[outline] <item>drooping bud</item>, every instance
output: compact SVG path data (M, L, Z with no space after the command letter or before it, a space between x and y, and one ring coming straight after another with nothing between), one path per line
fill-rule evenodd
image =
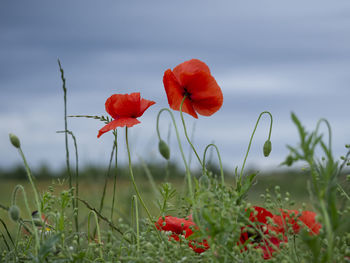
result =
M8 211L9 215L9 216L13 221L17 222L19 220L20 216L20 210L16 205L12 205L9 209Z
M263 149L263 153L265 157L268 157L270 154L272 149L272 145L270 140L267 140L264 144Z
M166 141L160 140L158 145L160 154L167 160L169 160L170 156L170 150L168 146L165 142Z
M14 147L19 148L20 148L20 142L17 136L11 133L10 132L9 137L11 142Z

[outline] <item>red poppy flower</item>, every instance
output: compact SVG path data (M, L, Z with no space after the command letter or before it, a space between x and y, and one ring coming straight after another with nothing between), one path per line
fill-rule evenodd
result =
M171 216L160 217L155 224L158 230L169 231L173 233L169 236L169 240L173 239L177 241L180 241L179 235L185 235L185 238L189 238L193 234L193 230L198 229L198 227L192 220L191 214L188 218L179 218ZM188 246L192 248L196 253L201 253L209 249L209 245L206 239L200 242L193 240L189 240Z
M298 234L301 228L305 226L310 230L310 234L314 234L317 235L322 226L319 222L316 221L316 213L311 211L303 211L300 216L298 210L290 210L280 209L281 215L274 215L273 220L276 225L270 228L270 229L284 234L288 226L291 225L294 233Z
M169 69L165 71L163 78L164 85L170 107L174 110L179 110L182 101L185 95L187 96L183 104L182 111L191 115L195 118L198 118L197 113L201 115L208 116L212 115L221 108L223 101L223 96L221 90L213 76L212 76L208 67L205 63L197 59L191 59L180 64L172 70Z
M106 100L105 107L107 112L114 120L109 123L99 130L98 137L105 133L118 127L125 127L123 126L131 127L141 122L135 118L142 116L146 109L156 103L153 101L147 100L140 97L140 93L132 93L130 94L115 94L110 97Z
M252 243L257 244L256 249L261 249L263 252L263 258L268 259L272 257L272 253L276 251L276 248L279 248L280 242L284 242L277 237L272 235L269 231L269 226L267 220L268 217L273 218L274 215L263 207L254 206L254 211L250 213L249 220L250 221L255 224L255 228L258 228L259 231L254 231L255 229L250 225L241 228L241 234L239 243L245 245L251 236L253 239ZM248 231L247 232L247 228L251 228L253 231L253 233ZM247 249L246 245L244 248L246 251Z

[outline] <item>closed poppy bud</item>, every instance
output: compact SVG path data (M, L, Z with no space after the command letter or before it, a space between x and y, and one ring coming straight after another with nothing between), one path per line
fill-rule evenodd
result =
M20 216L20 212L19 208L15 205L13 205L9 208L8 212L11 219L16 222L19 220Z
M268 140L264 143L263 150L264 156L267 157L270 155L272 149L272 145L270 140Z
M14 147L19 148L20 148L20 142L17 136L11 133L10 132L9 137L11 142Z
M167 160L169 160L170 156L170 150L168 146L165 142L166 141L160 140L158 145L160 154Z

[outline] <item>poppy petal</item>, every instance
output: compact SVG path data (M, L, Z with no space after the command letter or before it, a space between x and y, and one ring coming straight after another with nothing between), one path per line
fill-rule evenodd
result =
M146 110L156 102L145 99L141 98L140 105L139 114L138 112L138 117L143 115L143 114L145 111Z
M204 116L209 116L213 114L220 109L223 103L223 95L221 90L215 79L210 75L204 72L199 72L193 75L184 74L183 78L187 91L190 95L191 102L193 107L195 111Z
M100 129L97 137L99 138L101 135L109 131L117 128L118 127L125 127L123 126L131 127L141 122L136 119L137 118L121 118L114 120L107 124L102 128Z
M183 73L190 74L194 74L198 72L204 72L210 75L211 74L210 71L209 67L203 62L197 59L191 59L180 64L173 69L173 72L174 74L181 84L183 84L181 81L181 76Z
M181 86L174 74L169 68L164 74L163 78L163 82L167 96L169 105L173 110L177 110L177 112L180 108L181 103L183 99L185 91ZM184 102L182 107L182 111L187 113L191 115L195 118L199 118L198 117L190 101L187 97Z
M303 222L312 232L312 234L319 234L319 230L321 229L322 225L318 222L316 220L316 213L311 211L303 211L301 217L300 215L299 220Z
M115 94L108 98L105 104L106 110L114 119L117 119L121 117L130 117L135 118L140 117L139 113L140 107L140 93L133 93L129 94Z

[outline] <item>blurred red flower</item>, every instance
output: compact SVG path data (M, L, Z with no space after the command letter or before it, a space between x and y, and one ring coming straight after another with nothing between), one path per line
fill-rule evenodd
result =
M179 235L184 235L186 239L190 237L193 233L193 230L198 229L198 226L193 222L191 214L188 218L179 218L171 216L160 217L155 224L158 230L169 231L173 233L169 236L169 240L173 239L177 241L180 241ZM206 239L200 242L193 240L189 240L188 246L192 248L196 253L201 253L209 249L209 245Z
M292 227L294 234L298 234L301 228L305 226L310 230L310 234L318 235L322 225L316 221L316 213L311 211L302 211L301 216L298 210L292 210L280 209L281 215L273 215L273 221L276 226L269 227L270 229L280 233L285 233L288 227L288 225Z
M118 127L125 127L123 126L131 127L141 122L135 118L142 116L146 109L156 103L153 101L147 100L140 97L140 93L136 93L126 94L115 94L111 96L107 99L105 103L105 107L107 112L114 120L107 124L102 128L100 129L97 137L99 137L103 134Z
M240 244L244 245L244 249L247 250L246 244L249 243L249 238L252 238L254 240L250 242L256 244L257 244L256 249L261 249L263 252L263 258L268 259L272 257L272 253L276 251L276 248L279 248L280 243L284 242L269 232L268 218L270 217L271 219L275 216L263 207L254 206L254 211L250 212L249 221L255 224L251 225L247 225L246 227L242 227L241 229Z
M208 116L212 115L221 108L223 101L223 97L222 92L215 79L211 74L208 66L203 62L197 59L191 59L180 64L172 70L170 69L166 70L163 77L163 81L169 104L173 110L179 110L182 101L185 95L187 96L183 104L182 111L191 115L195 118L198 118L197 113L201 115Z

